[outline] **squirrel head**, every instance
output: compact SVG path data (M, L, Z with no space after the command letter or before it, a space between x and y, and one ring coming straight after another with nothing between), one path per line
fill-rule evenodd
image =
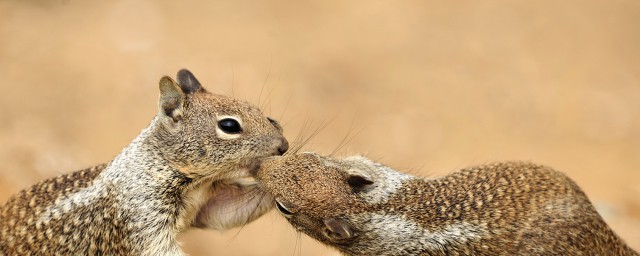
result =
M154 121L151 135L147 138L152 150L172 169L191 181L188 191L183 197L187 205L193 205L179 221L181 229L190 226L222 230L244 224L260 216L272 207L271 199L261 191L248 170L262 158L284 154L288 149L288 143L283 134L282 128L277 121L266 116L256 107L249 103L225 96L211 93L204 89L192 73L184 69L177 72L178 83L166 75L159 82L160 95L159 102L159 111Z
M164 160L188 177L194 179L214 175L229 176L231 172L252 164L254 160L264 157L284 154L288 148L288 143L282 134L283 130L276 120L267 117L256 107L249 103L225 96L207 92L191 72L183 68L177 73L178 83L166 75L159 81L160 96L156 130L153 137Z
M262 161L257 172L256 177L266 191L272 194L276 208L297 230L301 231L325 244L336 247L344 251L351 251L360 246L359 240L366 236L368 221L366 214L375 211L390 199L397 188L401 186L403 180L412 177L392 171L386 167L360 156L349 157L342 159L323 156L313 153L301 153L301 154L267 158Z

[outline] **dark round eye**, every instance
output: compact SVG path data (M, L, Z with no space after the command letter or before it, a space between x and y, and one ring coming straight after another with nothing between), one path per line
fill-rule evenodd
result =
M278 211L286 217L288 218L292 217L293 213L289 210L276 199L274 200L275 204Z
M234 119L230 118L225 118L219 121L218 122L218 127L223 131L226 133L233 134L237 134L242 132L242 129L238 121Z

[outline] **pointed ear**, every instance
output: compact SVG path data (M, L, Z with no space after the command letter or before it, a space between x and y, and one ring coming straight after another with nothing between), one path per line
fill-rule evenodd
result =
M205 91L198 80L196 78L189 70L185 69L181 69L177 74L178 83L180 86L183 92L187 93L199 92L203 92Z
M361 188L365 186L373 184L374 182L370 179L366 177L359 175L350 175L347 181L350 186L358 188Z
M333 243L342 243L347 242L353 238L355 238L357 235L348 224L343 220L333 218L329 218L324 220L325 230L324 228L323 235Z
M174 80L167 76L161 78L159 84L160 94L159 105L161 114L165 115L173 119L174 122L178 122L182 117L183 107L186 96L179 86Z
M374 182L372 179L360 174L353 174L348 177L347 182L351 188L353 193L357 193L364 192L371 188L370 185L374 184Z

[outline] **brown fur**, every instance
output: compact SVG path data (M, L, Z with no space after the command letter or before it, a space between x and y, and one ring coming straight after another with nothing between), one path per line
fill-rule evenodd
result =
M544 166L519 162L499 163L466 168L437 179L423 179L400 173L362 157L338 159L308 153L265 159L257 173L258 180L276 199L279 209L294 227L323 243L336 248L348 255L638 255L619 238L602 219L581 189L564 174Z

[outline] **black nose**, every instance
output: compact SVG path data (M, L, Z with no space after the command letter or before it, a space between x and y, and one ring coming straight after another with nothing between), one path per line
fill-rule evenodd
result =
M286 153L289 148L289 144L287 140L284 138L281 139L281 144L278 148L278 151L279 155L284 155L282 154Z

